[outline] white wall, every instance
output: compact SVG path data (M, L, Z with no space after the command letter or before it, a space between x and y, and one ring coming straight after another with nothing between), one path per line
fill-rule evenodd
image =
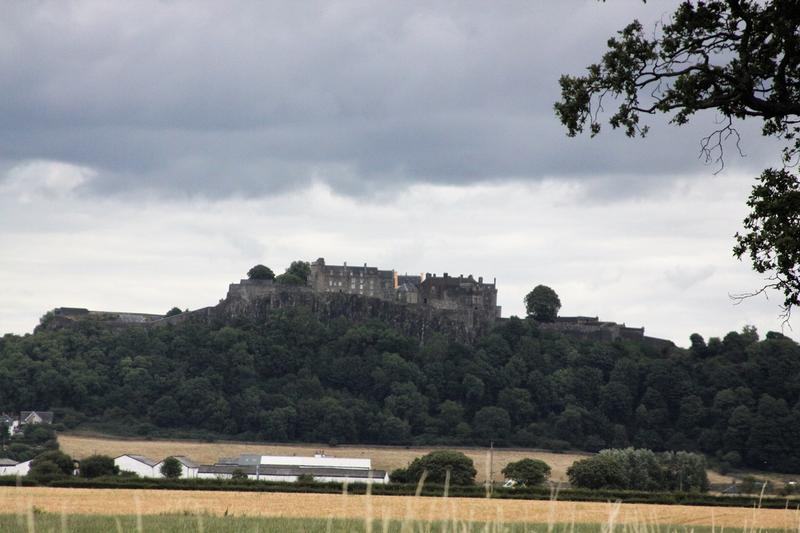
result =
M114 459L115 465L121 470L133 472L144 478L160 477L160 474L156 475L157 470L142 462L127 455L123 455Z
M16 464L18 465L0 467L0 475L11 475L26 476L30 470L30 466L31 460L20 463Z

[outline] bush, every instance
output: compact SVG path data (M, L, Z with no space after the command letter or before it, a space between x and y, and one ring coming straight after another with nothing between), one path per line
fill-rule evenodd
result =
M249 479L247 475L242 469L237 468L232 471L230 479L236 481L243 480L247 480Z
M407 468L399 468L392 471L389 476L390 482L395 483L410 483L409 474Z
M33 461L27 476L36 482L46 484L56 480L65 479L69 476L63 472L59 465L52 461L48 460L37 460L34 465Z
M119 474L119 469L114 463L114 459L105 455L93 455L88 457L87 457L80 462L80 476L86 478L94 478L102 476L113 476Z
M307 484L314 483L315 479L313 475L306 473L299 475L297 479L297 482L303 484Z
M57 450L51 450L38 455L31 461L31 472L38 464L45 463L53 463L64 476L71 476L74 470L74 461L69 455Z

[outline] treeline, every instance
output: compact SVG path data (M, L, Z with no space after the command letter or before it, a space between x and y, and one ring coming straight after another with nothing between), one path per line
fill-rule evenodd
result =
M659 352L633 341L607 342L581 341L538 329L533 320L509 318L471 347L429 334L424 346L381 323L354 324L342 318L323 323L301 308L275 315L269 323L214 327L189 322L170 327L109 330L87 321L71 329L0 338L0 410L51 409L66 427L84 426L137 435L225 436L249 440L395 444L504 445L597 451L606 447L701 451L728 465L800 473L800 346L778 333L768 333L762 341L752 327L707 341L693 334L691 348Z

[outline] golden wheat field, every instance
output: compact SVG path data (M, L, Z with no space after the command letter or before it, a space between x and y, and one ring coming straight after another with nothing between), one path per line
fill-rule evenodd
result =
M371 459L374 468L388 471L405 466L415 458L430 452L433 448L420 447L362 446L339 446L332 448L323 445L307 444L290 445L243 443L222 441L209 443L175 440L133 440L60 434L58 440L64 452L78 459L97 453L114 457L124 454L141 454L158 460L171 455L185 455L202 464L210 464L225 456L234 456L244 453L259 453L267 455L312 455L317 451L322 451L328 455ZM501 470L507 463L529 457L543 460L552 467L551 480L566 481L566 469L575 461L590 454L558 453L519 449L494 449L493 481L503 481ZM485 481L488 470L488 450L472 448L447 448L461 451L473 460L478 471L477 482ZM713 483L722 483L731 479L709 470L709 480Z
M730 528L773 528L797 531L800 527L800 512L789 510L576 502L450 498L422 498L407 496L362 496L335 494L308 494L120 489L73 489L38 487L1 487L0 492L0 505L6 512L23 514L30 508L51 513L141 515L172 513L205 513L214 515L261 516L292 518L379 518L394 519L491 521L538 523L596 523L665 524L690 526L709 525Z

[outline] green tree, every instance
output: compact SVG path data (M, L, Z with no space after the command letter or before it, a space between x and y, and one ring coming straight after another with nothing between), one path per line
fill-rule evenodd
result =
M625 476L624 468L615 458L604 455L597 455L592 457L576 461L567 470L567 475L571 485L575 487L592 489L613 488L626 488L628 479Z
M183 472L183 467L180 461L174 457L167 457L163 462L160 468L160 472L163 477L169 479L177 479L181 477Z
M252 267L247 273L248 279L253 280L271 280L275 278L275 274L270 268L262 264L259 264Z
M473 421L473 431L476 437L482 441L503 440L507 438L511 428L511 420L508 411L500 407L492 406L488 406L480 409L476 412Z
M472 460L461 452L445 450L438 450L413 460L407 468L408 481L416 484L422 475L423 471L427 471L426 482L441 484L445 482L447 470L450 470L450 484L455 485L473 485L477 473Z
M311 272L309 263L302 261L293 261L285 272L276 278L276 281L281 284L288 285L305 285Z
M181 314L183 312L180 308L176 307L173 307L167 312L165 316L169 317Z
M81 477L92 478L103 476L113 476L119 474L119 469L114 463L114 459L106 455L93 455L85 458L80 461L80 473Z
M533 290L526 295L525 302L527 314L535 320L542 322L554 322L561 307L561 303L559 298L555 291L549 287L544 285L537 285Z
M532 486L544 483L548 478L551 472L550 466L542 460L536 459L526 458L521 460L509 463L502 471L503 475L508 479L515 481L518 485L525 486Z
M707 109L715 110L725 121L700 142L706 160L723 164L724 141L733 136L738 145L739 135L734 124L735 119L762 119L762 135L777 137L784 141L782 160L786 164L796 164L800 151L800 36L800 11L795 0L770 0L762 2L734 0L711 0L704 2L682 2L669 21L650 33L636 19L608 41L608 49L599 63L591 65L584 76L565 75L560 78L561 100L555 104L555 112L571 136L581 133L587 125L593 137L602 130L599 116L609 98L615 98L620 103L609 121L612 128L622 128L629 137L647 135L648 125L642 125L642 115L671 114L670 123L685 125L696 112ZM783 291L785 313L800 299L800 254L797 236L800 226L797 177L786 170L766 169L754 188L748 204L752 210L744 222L746 234L738 235L734 253L738 257L749 256L755 270L760 273L772 273L768 286Z
M791 307L800 305L800 213L800 178L785 169L778 170L766 169L758 179L758 183L753 188L747 204L751 211L744 220L745 234L736 234L736 244L733 254L740 259L748 256L757 273L770 275L770 281L759 292L769 289L775 289L783 292L784 297L783 308L787 318Z

